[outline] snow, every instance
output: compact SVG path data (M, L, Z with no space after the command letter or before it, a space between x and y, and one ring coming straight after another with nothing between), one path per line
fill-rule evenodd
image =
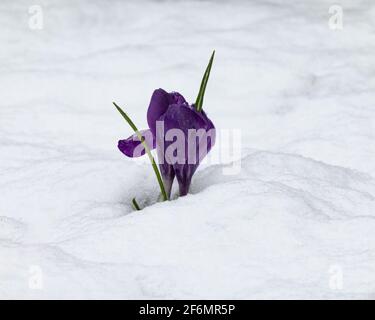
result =
M0 78L0 298L46 298L205 299L326 298L330 299L375 298L375 181L374 142L375 8L372 1L230 1L110 1L38 1L43 10L44 26L40 31L28 28L29 8L35 1L4 1L0 3L1 30ZM204 107L218 129L241 129L240 173L224 174L229 163L212 163L201 167L194 177L190 195L165 203L156 203L158 187L149 163L125 158L116 148L117 139L129 137L131 130L110 103L115 101L125 108L140 128L146 127L145 113L151 93L156 88L181 91L191 102L195 97L201 77L212 49L217 49ZM341 5L344 13L343 30L330 30L328 8L333 4ZM136 213L129 204L134 195L145 209ZM215 151L221 152L220 140Z

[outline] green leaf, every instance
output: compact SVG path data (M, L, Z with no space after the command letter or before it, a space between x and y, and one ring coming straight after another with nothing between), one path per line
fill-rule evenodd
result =
M210 74L211 69L215 54L215 50L214 50L209 61L208 65L206 69L203 77L201 83L200 88L195 104L196 109L200 112L202 110L203 106L203 104L204 96L207 84Z
M161 175L154 158L151 153L150 149L145 141L144 137L141 135L139 131L135 125L126 113L114 102L113 103L114 105L133 130L134 130L142 144L149 158L156 176L159 184L160 189L162 194L163 200L164 201L168 200L168 197L165 190ZM134 200L133 203L134 205Z
M132 201L132 203L134 207L137 211L140 211L141 210L135 198L133 198Z

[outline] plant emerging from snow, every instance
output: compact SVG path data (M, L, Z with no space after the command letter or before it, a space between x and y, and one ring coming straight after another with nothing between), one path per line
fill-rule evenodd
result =
M158 89L153 92L147 113L148 130L139 131L127 114L114 102L114 105L136 134L118 142L118 149L128 157L137 157L147 154L150 160L159 184L163 201L169 200L172 186L175 176L178 182L180 196L186 195L189 190L192 178L201 161L211 149L215 142L215 127L202 108L205 91L214 57L215 50L210 59L202 80L199 92L195 103L190 105L180 93L174 92L169 93L162 89ZM150 151L155 148L157 149L159 169ZM134 197L132 203L136 209L141 210Z

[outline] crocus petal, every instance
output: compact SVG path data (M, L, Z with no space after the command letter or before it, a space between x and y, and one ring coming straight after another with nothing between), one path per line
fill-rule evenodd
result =
M176 92L169 93L164 90L160 88L153 92L147 113L147 121L152 133L155 135L156 131L156 122L168 109L171 104L175 104L179 105L186 104L186 101L182 95Z
M163 147L159 142L159 138L157 138L157 145L159 162L161 158L163 162L173 166L174 172L179 184L180 195L182 196L188 193L192 177L200 162L212 147L215 141L215 137L214 126L205 113L198 112L195 108L185 105L177 105L175 104L170 106L166 112L160 117L159 121L163 121ZM175 145L178 140L171 141L167 134L173 132L172 129L183 133L182 147L180 144L177 148L183 148L182 156L177 155L177 159L169 154L168 149L173 143ZM191 129L195 129L197 133L202 132L205 136L194 141L189 134ZM207 137L207 133L213 128L213 135ZM158 137L161 135L158 131L156 134ZM158 149L163 148L162 152Z
M191 183L192 177L197 169L199 164L194 165L192 164L187 164L183 165L177 164L174 167L176 178L178 182L179 186L179 192L180 196L184 196L188 194Z
M210 133L209 137L207 140L207 152L205 155L203 152L202 156L204 156L198 160L202 160L204 157L211 149L214 145L216 141L216 130L213 123L212 122L207 116L205 112L202 110L200 113L200 114L204 119L206 123L206 131Z
M170 105L174 104L179 105L187 105L187 103L185 99L180 93L176 92L172 92L170 93L169 94L169 103Z
M159 166L160 170L163 180L164 187L167 194L168 198L170 198L170 196L174 179L175 177L175 173L173 165L167 164L169 163L163 162L165 163L160 163Z
M134 134L128 138L123 140L119 140L118 145L119 150L127 156L130 157L139 157L145 154L145 149L142 144L137 135L138 134ZM146 129L148 130L143 130L139 132L145 140L150 149L154 149L155 147L155 141L154 136L151 131L152 130Z

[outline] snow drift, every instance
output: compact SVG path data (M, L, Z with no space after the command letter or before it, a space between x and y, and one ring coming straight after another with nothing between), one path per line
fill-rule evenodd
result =
M0 70L0 298L234 298L375 298L375 198L374 89L374 9L371 1L340 1L344 14L343 31L331 30L328 25L330 4L325 1L143 1L139 2L109 1L39 1L44 15L44 29L32 30L28 27L29 7L34 1L5 1L0 2L1 39ZM194 175L190 195L165 203L156 203L158 187L149 164L127 160L116 148L117 140L132 133L110 103L115 101L125 108L140 129L146 125L144 115L153 89L180 90L188 100L195 99L207 57L216 48L216 56L205 98L205 109L218 129L240 129L242 134L241 171L235 175L223 175L224 163L203 167ZM134 212L129 202L135 195L145 210Z

